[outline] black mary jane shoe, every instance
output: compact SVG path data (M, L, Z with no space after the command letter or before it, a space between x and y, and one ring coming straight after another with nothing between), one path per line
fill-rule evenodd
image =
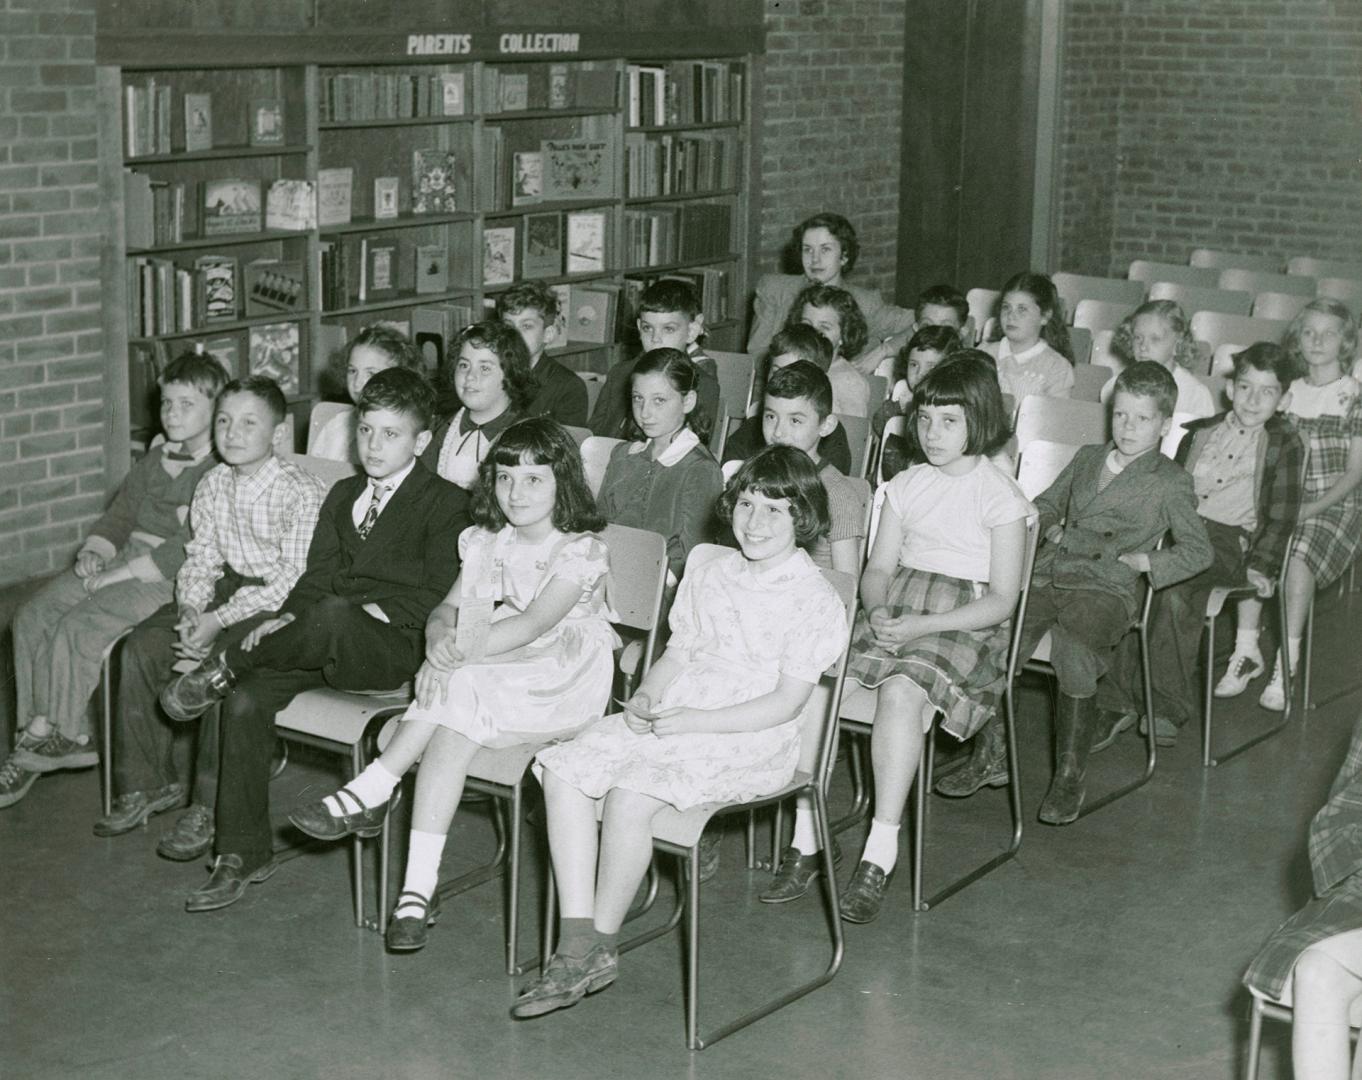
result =
M854 872L841 898L840 915L844 921L860 924L872 922L878 917L887 887L893 876L892 870L887 874L878 864L862 860Z
M397 918L396 914L390 921L385 934L385 942L388 950L395 952L408 952L421 950L427 943L430 928L437 922L441 913L441 903L438 891L429 899L415 892L405 891L398 896L395 911L405 906L419 905L422 910L420 915Z
M322 800L299 807L288 815L290 823L307 835L319 840L330 841L342 839L352 834L365 838L379 836L388 807L387 801L375 807L366 807L348 787L341 787L334 795L343 806L351 805L358 809L338 816L333 815Z
M823 859L821 851L803 855L795 846L788 846L782 853L781 859L769 886L758 895L758 901L769 904L777 904L792 901L803 897L822 871ZM836 838L832 844L832 855L834 867L841 864L842 852Z

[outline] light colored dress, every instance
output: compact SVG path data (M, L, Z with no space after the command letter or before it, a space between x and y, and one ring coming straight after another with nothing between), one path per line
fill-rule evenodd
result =
M491 622L523 613L553 578L570 581L580 587L580 598L569 614L535 640L489 662L467 664L451 674L446 701L424 709L414 704L405 719L431 722L453 729L483 747L502 747L554 739L571 733L600 716L609 699L613 669L612 651L617 640L610 623L605 591L608 566L606 545L594 534L567 535L555 530L541 544L519 544L514 526L507 526L495 533L478 527L467 528L458 539L462 571L461 597L490 596L496 603Z
M357 411L351 407L332 416L323 426L309 446L308 455L339 461L358 463L358 456L356 442Z
M655 697L654 709L676 705L712 709L745 702L774 690L783 674L813 684L840 653L848 634L844 607L837 594L803 550L799 550L774 569L759 573L738 551L726 551L701 564L687 567L671 612L668 651L685 658L681 672ZM604 718L571 741L541 750L536 765L596 799L617 787L654 797L682 810L714 801L744 801L777 791L792 779L800 756L800 717L759 731L658 736L631 732L620 713Z

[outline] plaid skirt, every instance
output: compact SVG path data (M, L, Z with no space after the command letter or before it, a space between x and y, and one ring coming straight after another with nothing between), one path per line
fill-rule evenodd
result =
M874 689L893 676L904 676L920 688L943 717L940 727L962 741L972 736L994 715L1004 685L1011 621L978 630L946 632L912 639L894 649L884 649L874 643L864 611L857 616L848 671L863 686ZM937 614L952 610L983 596L986 585L931 572L900 567L889 585L885 605L893 618L908 614Z
M1340 577L1355 559L1362 541L1362 508L1350 497L1317 515L1299 523L1291 538L1290 557L1302 559L1315 577L1317 588L1323 589Z
M1312 945L1345 932L1362 928L1362 875L1354 874L1342 881L1322 897L1313 898L1272 933L1252 961L1243 978L1245 985L1279 1000L1291 985L1294 966L1302 953Z

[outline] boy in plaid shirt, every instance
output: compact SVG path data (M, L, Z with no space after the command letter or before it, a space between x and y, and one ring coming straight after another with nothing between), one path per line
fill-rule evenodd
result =
M206 474L195 491L190 514L192 535L176 581L176 598L142 622L125 643L121 656L117 717L114 729L116 799L111 813L95 822L95 835L115 836L143 825L150 816L181 804L189 792L189 775L180 772L172 758L173 730L158 709L157 695L177 659L195 663L214 649L239 641L280 606L302 572L325 491L323 483L306 470L278 458L274 452L286 436L284 396L273 379L253 376L228 383L219 397L214 422L214 443L223 463ZM195 859L210 848L217 778L217 714L210 714L200 727L191 806L158 845L158 854L177 860Z

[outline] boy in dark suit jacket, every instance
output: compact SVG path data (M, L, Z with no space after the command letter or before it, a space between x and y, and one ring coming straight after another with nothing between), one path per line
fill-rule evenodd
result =
M466 493L429 472L416 459L429 441L434 392L418 373L395 367L373 376L358 400L357 440L364 474L337 483L324 502L303 573L275 617L261 624L243 641L168 685L161 695L162 707L175 719L191 719L222 699L222 733L216 828L216 858L209 881L186 899L187 911L213 910L236 902L249 882L262 882L274 872L268 793L275 715L303 690L325 686L346 690L393 690L409 680L422 661L426 617L452 586L458 570L457 537L469 523Z
M1097 681L1108 671L1115 648L1137 618L1142 573L1156 590L1188 578L1210 566L1213 553L1197 509L1191 478L1182 467L1159 453L1160 441L1170 428L1177 387L1170 373L1156 362L1136 362L1118 376L1112 400L1112 443L1082 447L1053 484L1036 499L1043 543L1035 561L1019 658L1029 658L1047 631L1059 690L1055 720L1055 774L1039 813L1040 821L1061 826L1077 819L1083 800L1086 759L1097 734ZM996 771L1005 758L995 747L1002 742L1000 728L985 740L981 731L970 764L950 777L963 783L937 788L948 794L968 794L984 783L1001 783ZM974 787L961 791L966 772ZM1167 535L1172 541L1156 551L1157 543Z

